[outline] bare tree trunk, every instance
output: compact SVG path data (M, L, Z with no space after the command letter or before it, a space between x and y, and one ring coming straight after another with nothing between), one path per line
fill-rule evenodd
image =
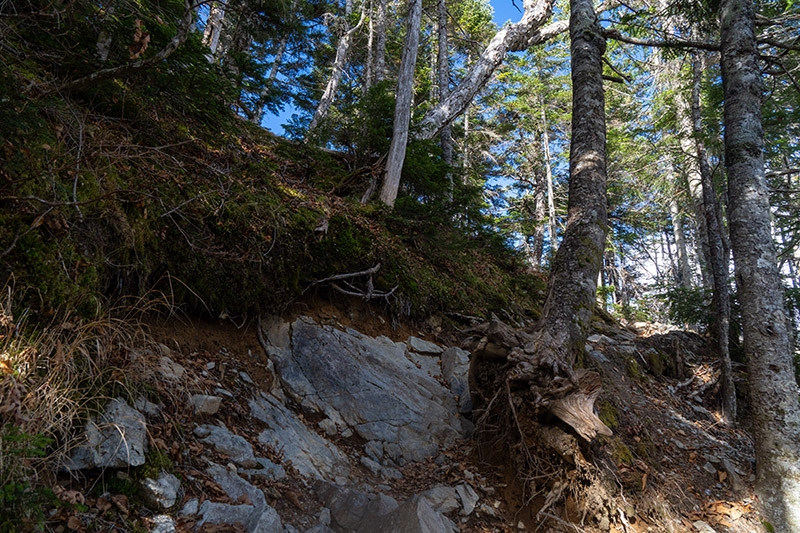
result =
M422 0L409 0L409 7L407 29L398 82L392 139L388 156L386 173L379 199L385 204L392 207L397 197L407 144L413 97L414 72L419 44L422 4Z
M542 120L543 142L543 148L545 159L545 175L547 191L548 219L548 224L551 254L554 254L557 248L557 236L556 219L554 198L552 168L548 124L546 114L546 108L543 97L540 93L539 100ZM542 79L541 71L540 69L539 74L540 79Z
M510 359L514 364L507 376L508 382L529 385L524 388L535 392L537 408L547 409L573 427L584 439L591 440L597 433L610 435L611 431L595 415L592 407L599 391L598 377L590 372L575 372L573 368L577 355L582 352L596 301L597 281L602 263L606 237L607 214L606 185L606 139L602 59L605 43L591 0L572 0L570 19L571 54L573 92L568 219L562 243L554 259L541 319L533 333L533 340L522 350L512 352ZM582 385L583 379L594 384L589 387Z
M334 62L332 72L325 90L309 126L307 135L313 131L326 116L335 98L348 57L351 45L355 35L360 28L364 21L366 16L365 3L362 2L361 16L357 24L345 32L339 40L337 48L337 53Z
M678 266L676 274L676 280L679 287L686 289L691 288L692 280L684 234L683 219L679 209L678 198L679 187L677 185L674 173L674 163L671 157L667 163L668 167L668 180L675 184L675 191L670 200L670 216L673 229L673 236L676 243L676 250Z
M225 1L213 2L210 6L210 10L202 40L202 44L209 47L212 57L216 54L220 39L224 17L224 11Z
M438 72L439 102L446 100L450 92L450 87L449 48L448 43L447 20L447 9L445 0L438 0ZM442 128L440 135L440 142L443 160L448 167L452 166L453 160L453 144L450 126L448 125ZM447 177L449 186L448 193L448 199L452 202L454 185L452 174L448 169Z
M447 98L427 113L421 122L420 138L431 139L446 125L463 112L491 77L495 70L504 60L508 51L521 51L527 49L535 31L541 27L551 15L553 0L523 0L524 12L521 21L505 26L495 35L461 82Z
M378 6L376 19L375 38L375 44L376 46L374 58L374 72L375 82L380 82L384 80L386 73L385 57L386 47L386 30L387 8L387 0L378 0Z
M725 161L729 185L731 237L742 305L745 353L748 362L757 466L756 492L763 515L778 532L800 531L800 406L792 366L789 336L783 301L784 291L777 267L775 247L771 234L769 196L764 172L761 100L763 88L755 38L753 5L749 0L722 0L720 8L720 24L725 126Z
M283 36L279 43L270 71L266 80L264 88L262 92L262 96L266 96L273 90L277 76L286 48L288 40L288 36ZM265 113L265 106L261 105L254 117L253 122L260 125L263 120Z
M373 9L373 0L369 0L368 16L369 20L367 47L367 56L364 69L365 67L364 81L362 89L362 98L366 97L368 90L374 85L374 71L373 67L374 57L374 41L375 35Z
M715 313L715 334L717 338L719 359L721 366L721 391L723 418L726 424L731 425L735 423L736 415L736 400L729 349L730 306L729 295L728 259L723 252L724 248L719 221L717 217L717 198L713 186L712 175L703 138L702 120L700 98L702 73L699 58L695 55L692 62L693 82L691 108L697 159L700 170L710 262L713 284L713 305Z

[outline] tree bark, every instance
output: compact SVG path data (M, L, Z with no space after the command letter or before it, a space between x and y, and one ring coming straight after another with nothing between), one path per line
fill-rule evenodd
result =
M450 92L450 79L448 33L447 28L447 9L445 0L438 0L438 73L439 101L440 103L446 100ZM440 144L442 151L442 159L449 168L453 163L453 143L450 126L448 125L442 128L440 135ZM447 177L449 189L448 190L448 198L451 202L453 198L453 190L454 186L452 174L448 169Z
M720 8L720 24L725 126L725 162L729 185L731 238L742 306L745 351L748 362L757 466L756 491L763 516L779 532L800 531L800 406L792 367L789 336L783 301L784 292L777 266L775 247L771 234L769 201L763 160L764 140L761 119L762 84L755 38L753 5L749 0L722 0Z
M514 365L507 375L508 382L524 382L530 385L541 405L573 427L581 437L589 441L598 434L611 435L611 431L594 414L592 407L599 391L599 377L590 372L575 372L573 368L577 355L583 350L596 300L598 274L602 265L607 228L605 103L602 75L602 56L605 51L605 43L591 0L571 0L570 29L572 82L573 90L568 219L562 242L554 259L541 319L533 333L533 340L520 350L511 353L510 359Z
M364 2L362 2L361 16L357 24L345 32L339 40L331 75L329 79L324 92L309 126L307 135L313 131L326 116L335 98L342 75L348 58L351 45L355 35L365 20L366 12Z
M213 2L210 6L209 14L201 43L209 47L212 57L216 54L220 39L224 17L224 11L225 1Z
M422 0L409 0L409 9L406 36L398 80L392 139L388 156L386 173L379 199L385 204L392 207L397 197L407 144L413 97L414 73L419 45L420 30L422 7Z
M489 80L497 67L501 65L509 51L522 51L527 49L535 31L545 23L552 13L553 0L523 0L524 12L521 21L504 27L495 35L464 78L446 99L426 114L421 122L420 138L431 139L445 126L465 111L476 95Z
M384 80L386 73L385 59L386 45L386 38L387 0L378 0L378 4L375 28L375 42L374 65L373 69L375 82L380 82Z
M670 215L673 231L673 236L676 243L676 250L678 266L676 274L676 281L678 286L685 289L690 289L692 285L692 279L684 233L683 219L679 207L678 198L679 188L676 183L674 171L674 164L670 156L668 163L668 180L675 184L675 191L670 200Z
M728 258L724 253L722 229L717 216L717 197L713 186L712 173L703 139L703 133L700 97L702 74L700 60L695 53L692 63L693 78L691 108L696 154L700 172L702 188L705 224L709 249L709 255L713 286L713 306L715 317L715 334L718 346L718 354L721 366L721 374L720 378L723 418L726 424L731 425L735 423L736 415L736 400L729 349L730 308L729 293Z

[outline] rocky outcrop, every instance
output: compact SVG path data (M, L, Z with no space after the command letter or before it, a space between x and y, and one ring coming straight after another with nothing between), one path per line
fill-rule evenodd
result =
M345 331L318 325L308 318L302 317L289 324L276 319L262 325L270 357L279 375L285 392L308 412L324 414L341 429L351 429L367 441L375 443L373 450L381 450L371 458L390 466L424 459L451 445L468 430L469 425L464 423L453 395L407 354L408 348L414 347L428 354L439 354L443 350L432 343L418 339L406 343L396 343L385 337L372 338L351 329Z

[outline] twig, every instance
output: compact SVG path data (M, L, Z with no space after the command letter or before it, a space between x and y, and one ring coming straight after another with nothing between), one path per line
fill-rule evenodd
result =
M312 281L312 284L318 284L333 281L348 279L361 276L375 274L380 268L381 264L379 262L373 267L364 271L352 273L342 274L336 275L326 278L320 280Z
M26 235L38 227L41 223L45 215L46 215L55 208L50 206L46 211L38 216L25 231L16 234L12 242L8 248L0 254L0 259L6 255L12 251L19 239Z

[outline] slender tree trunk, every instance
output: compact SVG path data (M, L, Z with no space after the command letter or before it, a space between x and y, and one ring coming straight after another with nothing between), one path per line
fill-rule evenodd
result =
M668 163L668 180L675 184L675 191L670 200L670 214L674 239L676 243L676 250L678 265L676 276L676 283L682 288L687 289L691 288L692 280L684 234L683 219L679 209L678 198L679 188L676 182L674 172L674 163L670 157Z
M224 13L225 1L213 2L210 7L210 10L203 36L202 43L209 47L212 56L216 55L222 31L222 27L224 18Z
M379 199L385 204L392 207L397 197L407 144L413 97L414 73L419 43L422 6L422 0L409 0L409 7L407 29L399 75L393 129L393 135L388 156L386 173Z
M692 62L693 80L691 109L697 160L700 170L710 263L713 283L713 306L715 314L715 334L718 346L718 354L721 366L721 377L720 375L723 418L726 424L731 425L735 423L736 415L736 399L729 350L730 311L729 292L728 257L724 256L724 247L721 233L722 229L717 218L717 199L712 180L712 171L709 163L703 138L703 133L700 97L702 73L699 58L695 55Z
M365 68L364 81L362 89L362 98L366 97L368 90L374 85L374 41L375 37L373 0L369 0L368 16L369 20L367 48L367 58L365 64Z
M283 59L288 40L288 36L284 36L280 41L270 71L266 80L264 88L262 92L262 97L266 97L274 88L276 78ZM265 113L265 106L261 105L254 117L253 122L260 125L262 123Z
M374 72L375 82L380 82L385 79L386 71L385 59L386 45L386 31L387 9L387 0L378 0L378 4L375 28L375 37Z
M527 383L526 389L536 391L537 402L570 425L585 439L592 440L598 432L610 436L611 432L594 413L592 407L599 391L599 377L590 372L573 370L577 355L582 352L596 301L598 275L602 266L607 226L606 171L606 139L602 59L606 45L591 0L571 0L570 29L572 82L573 90L568 219L562 242L554 259L541 319L533 333L533 339L521 353L512 354L513 366L507 377L509 383ZM565 385L563 376L568 376L571 386ZM583 381L594 382L594 386L584 386Z
M554 254L557 248L557 234L552 169L548 124L546 114L546 107L544 103L541 93L539 98L540 104L543 130L543 145L545 168L545 175L547 194L548 220L548 225L551 254Z
M749 371L757 470L756 490L762 514L778 532L800 532L800 406L792 366L789 336L783 301L784 291L777 265L775 248L771 233L769 197L764 171L761 99L763 90L755 38L753 5L749 0L722 0L720 8L720 24L725 126L725 161L729 185L731 238L739 284L744 334L744 345Z
M447 20L447 9L445 0L438 0L438 72L439 102L446 100L450 92L449 48L448 43ZM443 160L448 167L452 166L453 162L453 143L450 126L448 125L442 128L440 135L440 142ZM454 185L453 180L452 173L448 169L447 178L449 187L448 192L448 199L452 202Z
M309 126L307 135L313 131L326 116L335 98L342 75L348 58L351 45L355 35L365 20L366 12L364 3L362 3L361 15L357 24L345 32L339 40L337 48L337 52L333 66L332 72L325 90Z

